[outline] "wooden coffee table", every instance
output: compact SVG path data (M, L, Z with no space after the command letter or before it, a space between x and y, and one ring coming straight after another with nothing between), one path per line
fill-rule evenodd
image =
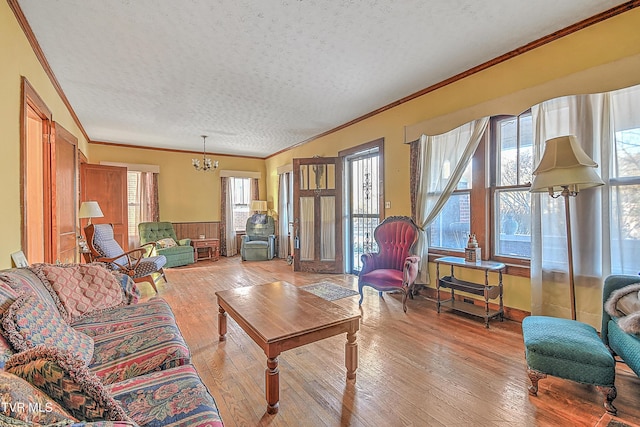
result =
M360 314L354 314L335 304L285 282L276 282L263 285L245 287L216 292L219 308L219 339L223 341L227 332L227 312L250 337L262 348L267 357L267 367L265 373L265 391L267 403L267 413L274 414L278 412L279 404L279 380L278 357L282 352L343 333L347 334L347 341L345 345L345 363L348 379L355 379L358 360L356 336L360 322Z

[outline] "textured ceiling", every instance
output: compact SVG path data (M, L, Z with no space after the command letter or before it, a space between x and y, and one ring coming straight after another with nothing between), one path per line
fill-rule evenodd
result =
M313 137L558 30L625 2L606 0L383 0L187 0L18 0L21 7L53 71L91 140L194 151L202 150L202 134L207 134L207 152L264 157Z

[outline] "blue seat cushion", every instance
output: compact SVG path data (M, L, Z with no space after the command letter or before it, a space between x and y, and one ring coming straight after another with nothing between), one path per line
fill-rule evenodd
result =
M615 377L615 360L609 351L600 339L595 329L591 326L577 321L544 316L530 316L523 319L522 326L526 358L527 363L530 368L546 374L582 383L603 386L613 386Z

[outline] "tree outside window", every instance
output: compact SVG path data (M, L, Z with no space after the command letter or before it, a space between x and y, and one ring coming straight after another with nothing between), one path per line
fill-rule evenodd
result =
M531 259L531 197L529 190L532 179L533 165L533 133L531 112L528 111L518 116L500 116L492 118L491 153L492 172L491 177L491 188L493 197L492 210L492 254L496 257Z

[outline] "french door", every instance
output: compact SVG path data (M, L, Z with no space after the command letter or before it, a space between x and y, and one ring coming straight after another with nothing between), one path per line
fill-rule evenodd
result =
M294 250L294 271L300 271L330 273L340 273L344 272L342 226L341 216L342 208L342 163L338 156L328 158L293 159L293 228Z

